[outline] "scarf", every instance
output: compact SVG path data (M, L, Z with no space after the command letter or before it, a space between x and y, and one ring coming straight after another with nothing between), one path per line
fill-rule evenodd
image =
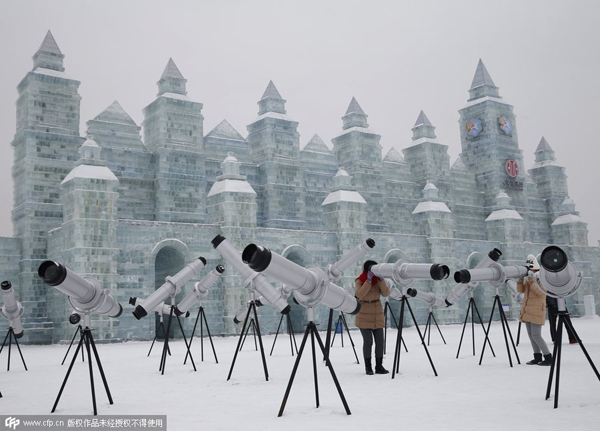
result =
M367 272L363 272L360 276L355 279L362 281L361 282L361 284L364 284L368 277L367 276ZM376 285L378 283L379 279L375 276L373 276L371 283L372 285Z

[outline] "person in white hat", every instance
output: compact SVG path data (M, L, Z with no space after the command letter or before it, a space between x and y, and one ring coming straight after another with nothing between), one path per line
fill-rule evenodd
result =
M526 266L530 269L527 276L519 279L517 283L517 290L524 294L521 310L520 321L525 323L527 331L534 353L534 359L526 363L529 365L536 365L549 366L552 362L552 355L548 347L541 334L541 327L545 324L546 316L546 293L537 283L533 275L541 269L535 256L531 254L527 256Z

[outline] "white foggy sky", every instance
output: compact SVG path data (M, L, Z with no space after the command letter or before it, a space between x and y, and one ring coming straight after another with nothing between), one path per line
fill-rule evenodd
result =
M590 245L598 245L600 234L600 208L596 188L600 186L598 136L600 61L600 1L481 1L258 1L0 1L0 192L0 236L12 236L12 149L10 145L15 132L17 85L32 67L32 58L49 28L65 57L66 73L81 81L81 135L86 131L85 122L102 112L115 98L140 126L143 108L157 95L156 83L171 56L188 82L188 96L203 104L205 134L225 118L245 137L246 127L257 116L257 103L271 78L286 101L287 114L299 122L301 148L317 132L331 148L331 139L341 131L341 118L354 95L366 113L371 127L382 136L383 155L392 145L399 151L411 145L411 129L422 108L435 127L439 141L448 145L452 164L461 150L457 111L465 105L478 59L482 59L505 101L514 105L520 146L528 170L534 162L533 152L544 135L569 177L569 192L588 227Z

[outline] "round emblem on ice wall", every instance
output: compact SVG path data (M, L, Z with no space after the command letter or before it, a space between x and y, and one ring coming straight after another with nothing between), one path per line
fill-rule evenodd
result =
M509 119L503 116L499 116L501 117L498 117L498 123L500 128L506 135L510 135L512 131L512 127L511 123Z
M514 179L518 176L519 170L517 162L514 160L510 159L506 161L505 168L506 172L509 177Z
M476 137L482 130L481 120L474 118L468 120L465 124L465 128L469 137Z

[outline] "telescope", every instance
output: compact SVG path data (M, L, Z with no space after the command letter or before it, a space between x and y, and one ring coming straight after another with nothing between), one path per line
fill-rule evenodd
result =
M113 318L119 317L123 311L122 307L110 294L103 290L99 281L94 278L80 276L59 263L49 260L43 262L38 269L38 276L48 285L54 287L68 296L68 299L74 309L79 312L88 313L95 312L99 314L103 314Z
M154 309L150 310L147 311L151 312L149 313L154 312L161 314L170 314L171 309L171 305L167 305L163 302L160 302ZM129 304L137 307L138 306L143 306L144 301L143 301L136 297L130 297L129 302ZM188 311L184 317L189 317L189 313Z
M474 281L464 282L457 280L457 276L456 274L470 271L465 269L455 273L454 277L457 284L447 297L445 301L447 307L452 305L462 298L467 291L471 291L478 286L479 283ZM501 250L495 248L472 269L476 270L488 267L498 261L502 254Z
M150 311L154 310L169 297L173 296L181 292L182 287L206 265L206 260L202 257L197 257L199 258L187 265L174 276L167 276L165 279L165 283L154 292L140 304L138 304L132 313L139 320L147 315Z
M273 306L282 314L287 314L292 309L287 302L287 298L283 298L280 292L275 289L262 274L259 274L246 265L244 263L240 254L229 242L225 237L218 235L211 241L213 246L219 253L242 277L246 285L249 285L257 291L266 302Z
M15 292L10 281L3 281L0 285L4 304L0 310L0 314L9 321L9 325L13 330L15 338L21 338L24 333L22 325L21 318L24 312L24 308L20 302L16 300Z
M480 282L487 281L494 286L499 286L508 279L513 279L523 277L527 275L529 270L528 266L520 266L514 265L504 266L496 262L492 262L488 267L470 270L466 269L455 272L454 276L455 282L465 284L475 282Z
M439 298L432 292L422 292L414 288L408 288L407 293L410 297L419 299L427 304L430 308L435 306L440 307L445 306L445 302L443 299Z
M195 283L194 288L175 308L174 312L178 317L186 313L189 315L189 310L196 301L201 301L208 296L209 289L219 278L226 269L221 265L217 265L216 268L211 271L200 281Z
M541 282L541 286L549 296L556 298L564 298L573 295L581 285L582 279L582 275L569 260L564 250L556 246L549 246L544 249L541 254L540 263L541 268L537 276L538 280Z
M279 281L293 290L294 297L299 304L305 307L313 307L321 303L332 309L355 315L360 309L360 302L353 296L349 294L342 288L330 282L327 273L317 266L302 267L266 248L251 243L243 250L242 259L252 270L262 273Z
M400 259L394 263L386 263L374 265L369 269L374 275L380 278L390 278L395 282L401 285L408 285L415 279L430 279L438 281L445 279L449 276L449 270L448 266L439 264L420 264L412 263L405 259Z
M343 271L353 265L360 260L375 246L375 241L370 238L363 243L348 252L337 262L327 267L327 275L331 281L337 281L341 278Z

